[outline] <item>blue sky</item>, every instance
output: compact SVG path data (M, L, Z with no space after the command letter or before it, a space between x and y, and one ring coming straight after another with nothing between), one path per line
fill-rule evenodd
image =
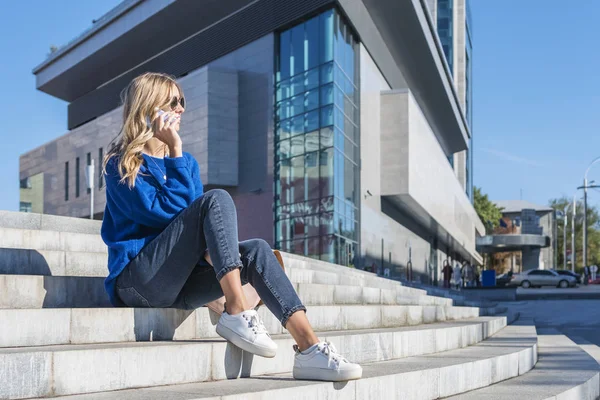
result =
M518 199L522 190L524 199L543 204L551 198L563 195L572 196L589 162L600 154L600 82L597 19L600 14L600 0L581 0L571 7L558 0L471 0L474 43L473 67L474 81L475 184L482 187L493 199ZM6 183L0 197L0 209L18 210L18 156L66 132L66 103L36 90L31 69L43 61L51 44L62 45L90 26L91 22L119 3L119 0L22 0L4 5L3 14L8 16L0 26L0 82L3 94L0 98L0 108L3 115L0 133L4 139L4 156L0 161ZM589 178L600 182L600 163L591 172ZM600 193L591 192L591 202L600 202Z

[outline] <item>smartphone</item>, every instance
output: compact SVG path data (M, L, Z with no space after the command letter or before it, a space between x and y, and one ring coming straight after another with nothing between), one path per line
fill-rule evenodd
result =
M166 122L168 118L168 114L166 114L166 112L162 110L158 110L157 112L158 116L164 115L163 117L163 121ZM146 116L146 124L148 128L152 128L152 124L150 116Z

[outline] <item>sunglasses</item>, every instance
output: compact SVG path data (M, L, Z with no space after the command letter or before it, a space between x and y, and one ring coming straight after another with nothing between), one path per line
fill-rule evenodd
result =
M170 103L170 107L174 110L177 106L179 103L183 109L184 107L185 109L185 98L183 97L179 98L177 97L173 97Z

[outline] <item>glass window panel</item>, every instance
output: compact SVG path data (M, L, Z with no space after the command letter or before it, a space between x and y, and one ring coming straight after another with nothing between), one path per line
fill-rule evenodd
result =
M291 43L291 31L284 31L280 36L280 79L283 80L290 77L290 71L291 51L290 47Z
M287 100L280 102L277 106L277 116L280 120L284 120L290 117L291 117L290 112L291 103Z
M322 197L319 202L319 212L325 212L334 211L334 197Z
M305 217L303 216L296 216L290 219L291 223L291 235L292 235L291 239L295 239L299 238L304 237L305 233Z
M319 184L319 156L318 152L315 152L306 154L305 163L306 186L307 190L307 199L314 199L320 197Z
M340 129L336 128L335 129L335 142L334 144L336 148L343 152L344 150L345 142L345 138L343 133Z
M320 51L321 59L321 63L324 63L333 60L333 27L334 11L330 10L325 12L319 16L320 21L320 28L319 30L321 46Z
M335 200L335 212L343 214L345 211L345 204L343 200L339 198L336 197Z
M320 216L320 235L326 235L334 233L334 224L333 213L329 212L327 213L322 213Z
M307 112L308 111L315 109L319 107L319 93L318 89L316 89L306 92L304 96L304 108Z
M304 238L299 240L294 240L292 243L292 251L294 254L305 255L305 242Z
M305 47L306 48L305 55L305 69L315 68L314 67L320 64L320 51L319 34L320 24L319 17L316 17L306 22L305 26L306 30Z
M288 100L282 101L279 106L279 116L281 120L285 119L290 118L298 114L303 113L304 109L303 104L303 97L302 95L296 96Z
M353 163L348 159L344 158L344 183L343 187L344 191L344 199L345 199L355 204L355 192L354 188L355 178L355 167Z
M323 148L330 147L334 145L333 136L333 127L330 126L328 127L321 128L320 133L320 144L321 148Z
M339 198L344 198L344 158L342 154L336 149L334 152L334 174L335 196Z
M304 74L294 76L290 81L289 88L289 96L293 96L298 95L304 92L305 91L304 84Z
M355 108L353 103L352 102L351 98L344 96L344 100L342 104L343 106L344 113L350 118L354 118L354 112Z
M343 231L345 219L343 215L336 212L335 214L334 212L334 221L333 219L334 229L335 233L339 234L343 234Z
M307 132L315 131L319 129L319 110L316 110L305 114L305 118L304 131Z
M276 97L276 101L280 101L289 97L290 87L290 81L291 80L287 79L277 84Z
M303 135L299 135L292 138L291 139L291 146L290 155L288 156L292 157L300 155L304 153L304 137Z
M340 129L344 129L345 124L344 126L345 121L344 120L344 116L342 112L338 107L334 107L334 125Z
M276 236L278 241L286 241L290 239L290 220L288 219L282 219L277 222L276 227Z
M332 83L321 87L321 104L322 106L330 104L333 104L333 100L334 86Z
M309 257L319 259L321 254L320 238L317 236L315 237L311 237L306 239L307 254L305 254Z
M290 166L283 162L279 164L279 179L281 188L280 195L280 200L279 198L281 204L289 204L293 202L292 199L293 188L292 187L292 171Z
M312 131L314 132L310 132L305 135L305 150L306 152L310 152L319 150L319 131ZM315 162L316 166L318 163L318 157L316 157Z
M341 108L345 107L344 106L344 95L341 89L335 85L335 104L336 104Z
M335 240L335 236L329 235L327 236L321 237L321 260L328 262L335 262L335 250L334 246Z
M292 76L300 73L304 71L304 44L305 28L304 24L301 24L291 29L291 43L292 41L291 58L292 60L290 68L290 73Z
M304 85L306 90L310 90L318 87L319 85L319 68L315 68L305 73Z
M308 214L316 214L320 212L320 203L321 199L319 198L314 198L316 199L312 199L305 202L305 213ZM317 221L316 225L318 226L319 224Z
M334 108L333 106L328 106L321 108L321 127L329 126L334 124L333 118Z
M291 159L291 177L290 181L291 191L291 200L295 203L302 202L305 200L304 191L305 193L304 180L304 156L299 156Z
M353 139L355 136L355 130L356 128L352 123L349 118L345 117L344 118L344 132L348 137Z
M285 120L287 121L280 121L277 125L277 130L276 134L279 139L284 139L289 137L291 133L292 129L291 121L289 120Z
M333 77L334 73L334 65L333 63L329 63L322 66L321 67L321 77L320 75L322 85L333 82L334 81Z
M351 160L356 161L355 158L354 149L355 147L350 140L346 137L344 137L344 146L343 150L345 155Z
M338 63L343 59L343 55L342 51L343 51L342 45L343 41L343 33L342 31L343 27L342 22L340 18L340 14L335 11L334 18L334 58Z
M277 145L277 150L278 150L277 154L279 158L280 159L289 158L291 155L291 147L290 140L286 139L287 140L280 140L278 144Z
M333 196L334 193L333 180L334 171L333 166L333 148L329 148L320 152L320 181L321 197Z
M304 133L304 115L300 115L291 119L290 125L290 135L296 135Z
M350 28L346 25L345 36L345 71L352 80L354 76L354 56L355 58L353 43L354 42Z
M348 237L346 238L354 239L355 235L354 228L354 221L350 219L346 219L345 221L345 225L344 232L345 230L344 236Z
M319 236L320 228L320 215L318 214L315 214L305 217L306 227L306 232L308 237L310 237Z

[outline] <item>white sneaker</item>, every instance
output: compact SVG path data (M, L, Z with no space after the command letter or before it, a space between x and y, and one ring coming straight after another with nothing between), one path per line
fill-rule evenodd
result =
M270 358L275 357L277 349L277 345L271 338L255 310L248 310L235 315L231 315L226 312L223 312L216 326L216 330L219 335L243 350L260 356Z
M300 353L296 345L293 347L296 352L293 373L294 379L309 380L336 381L345 381L349 380L360 379L362 375L362 369L360 365L350 362L340 355L335 348L329 341L319 343L307 354Z

